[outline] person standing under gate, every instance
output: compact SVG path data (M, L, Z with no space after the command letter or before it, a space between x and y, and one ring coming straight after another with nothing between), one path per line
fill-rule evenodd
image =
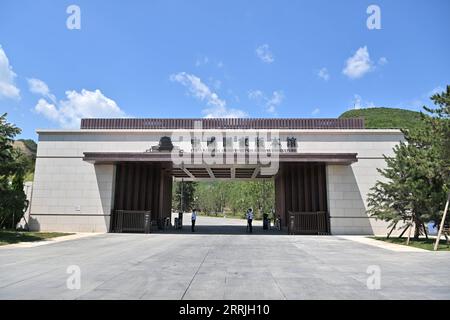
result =
M250 233L252 233L252 224L253 216L253 212L252 208L249 208L247 211L246 215L247 223L247 231Z
M191 223L192 223L191 227L191 231L194 232L195 232L195 224L197 216L197 214L196 209L193 209L191 217Z

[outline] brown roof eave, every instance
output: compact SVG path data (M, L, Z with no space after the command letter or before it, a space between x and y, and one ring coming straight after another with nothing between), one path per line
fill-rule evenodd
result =
M171 152L85 152L84 155L83 160L91 163L107 163L130 162L172 162L172 156ZM308 153L288 152L279 153L278 161L282 163L291 162L317 162L331 164L336 164L349 165L358 161L357 157L357 153ZM186 159L192 158L195 154L185 152L182 157ZM237 158L237 153L235 153L233 157ZM250 152L245 154L252 155ZM277 156L274 153L273 156Z

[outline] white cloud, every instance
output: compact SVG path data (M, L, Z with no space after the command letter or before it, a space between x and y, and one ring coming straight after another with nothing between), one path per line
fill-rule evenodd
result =
M313 115L318 115L320 113L320 109L319 108L315 108L311 113Z
M44 81L34 78L31 78L27 79L29 87L29 89L32 93L39 94L43 95L44 96L48 95L50 93L49 89L47 85Z
M76 128L79 126L81 118L92 118L96 117L101 118L107 118L124 117L127 115L118 106L115 101L103 95L103 93L99 90L91 91L82 89L81 92L71 91L66 91L66 99L58 102L60 103L54 104L49 103L44 99L40 99L35 107L36 112L43 115L50 120L59 123L60 126L66 128Z
M268 44L263 44L256 49L256 53L257 55L261 60L262 61L266 63L270 63L274 62L274 57L270 49Z
M318 77L324 79L322 80L328 81L330 78L329 72L328 72L327 68L323 67L325 68L321 68L318 72L317 75Z
M275 91L273 92L271 97L266 96L261 90L251 90L248 94L248 98L255 101L259 104L263 104L266 111L266 112L271 113L276 113L276 108L282 103L284 99L284 95L282 91Z
M43 81L39 79L34 78L31 78L27 79L29 87L30 92L41 95L44 97L48 98L54 102L55 104L56 102L56 97L52 94L51 94L49 89L46 83Z
M345 67L342 72L347 76L352 79L356 79L362 77L367 73L373 70L373 62L371 61L367 46L365 46L360 48L356 51L354 55L347 59Z
M2 97L20 99L20 92L19 88L15 84L15 78L18 76L14 72L11 65L10 66L9 60L0 44L0 98Z
M231 109L227 108L224 106L216 106L218 107L207 108L202 111L205 115L204 117L207 118L241 118L248 117L247 113L241 110L235 109Z
M363 99L360 95L356 94L355 93L351 103L352 105L351 109L371 108L378 108L383 106L377 105L371 101L367 101Z
M204 83L202 82L200 78L192 74L189 74L185 72L179 72L181 73L171 75L170 78L171 81L177 82L188 88L191 95L202 101L206 101L207 104L211 106L223 107L227 106L225 100L220 99L216 93L211 91L209 87Z
M196 67L197 67L208 64L209 62L209 58L207 56L203 56L205 57L197 58L195 63Z
M266 107L266 111L270 113L274 113L276 112L276 108L281 104L284 99L284 95L283 92L279 91L274 91L271 98L267 101Z
M209 56L198 56L195 61L195 66L197 67L210 66L215 67L219 69L223 68L225 66L223 61L208 57Z
M59 110L58 111L54 104L52 104L48 103L45 99L41 98L35 107L35 111L43 115L50 120L57 122L58 122L60 117Z
M383 66L387 64L388 62L387 58L385 57L381 57L380 59L379 57L378 64L378 65Z
M236 109L230 109L226 107L226 101L220 98L217 93L213 92L200 78L192 74L189 74L185 72L180 72L180 73L171 75L170 80L181 84L186 87L191 95L201 101L205 101L209 107L204 109L203 112L207 118L227 118L246 117L247 115L244 111Z
M260 100L264 98L264 95L262 91L260 90L250 90L248 94L249 99L254 100Z
M361 109L362 105L361 106L362 100L362 99L360 95L356 94L354 95L353 104L353 109Z

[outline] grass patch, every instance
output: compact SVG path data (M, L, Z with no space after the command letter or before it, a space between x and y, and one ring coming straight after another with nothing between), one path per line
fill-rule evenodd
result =
M416 241L412 238L411 237L409 246L432 251L434 247L435 242L434 238L425 239L427 238L420 238L420 239ZM397 237L392 237L388 239L385 237L373 237L373 239L395 244L406 245L407 239L406 237L399 238ZM441 239L439 243L438 250L443 251L450 251L450 249L447 245L445 239Z
M13 244L23 242L28 242L39 241L52 238L69 235L74 234L72 233L48 232L29 232L2 230L0 230L0 246L9 244Z

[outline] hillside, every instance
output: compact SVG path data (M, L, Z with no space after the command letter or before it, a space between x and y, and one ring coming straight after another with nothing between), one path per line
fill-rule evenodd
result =
M25 181L32 181L34 176L35 158L36 160L37 145L35 141L30 139L20 139L15 141L14 142L14 148L15 148L19 149L22 153L26 155L29 160L28 163L27 167L28 167L26 176L25 177Z
M18 140L14 141L14 147L20 150L26 155L33 158L34 157L36 156L37 146L34 140L29 139L25 140L23 139Z
M420 125L420 113L415 111L408 110L395 108L366 108L364 109L360 109L350 110L345 112L338 117L341 118L346 118L363 117L365 121L366 128L409 128L414 127Z

